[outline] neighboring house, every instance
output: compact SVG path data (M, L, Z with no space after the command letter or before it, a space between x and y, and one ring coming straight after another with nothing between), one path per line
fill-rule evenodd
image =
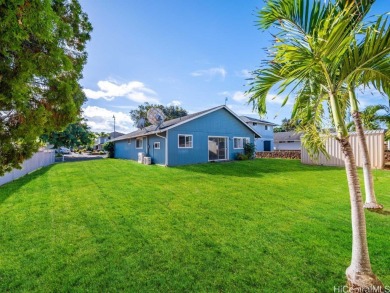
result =
M301 133L297 133L293 131L289 131L291 132L280 132L274 133L274 140L275 150L301 150L301 140L300 138L302 134Z
M95 139L94 146L94 150L102 151L103 149L103 145L111 139L113 139L121 136L125 134L118 132L112 132L106 136L100 136Z
M168 166L174 166L215 161L225 161L235 159L236 153L244 153L243 147L245 143L253 143L256 137L260 137L260 135L243 121L231 110L225 106L220 106L179 118L166 121L158 128L154 125L135 131L112 140L115 144L115 157L134 160L138 160L140 153L150 157L153 163Z
M240 118L260 134L262 136L259 138L255 139L256 151L270 151L274 150L274 138L273 127L278 125L267 121L249 117L247 116L240 116Z

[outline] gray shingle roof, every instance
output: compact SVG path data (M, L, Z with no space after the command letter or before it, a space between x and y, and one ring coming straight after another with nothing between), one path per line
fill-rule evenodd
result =
M301 138L302 133L297 133L293 131L289 131L291 132L280 132L274 133L274 142L285 141L300 141L300 136Z
M241 119L245 122L251 122L273 126L277 126L277 124L264 120L259 119L250 117L248 116L240 116Z
M154 125L149 126L143 129L132 132L121 136L110 141L118 141L148 135L150 135L163 132L179 124L185 123L186 121L191 120L197 117L207 113L215 111L215 110L224 108L235 115L236 117L244 123L239 116L236 115L224 105L222 105L198 112L185 116L178 118L173 119L166 121L158 128ZM254 129L247 125L247 127L251 129L256 135L260 136Z

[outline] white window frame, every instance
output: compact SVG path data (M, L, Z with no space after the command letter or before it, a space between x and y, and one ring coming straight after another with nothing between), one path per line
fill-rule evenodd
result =
M135 144L135 148L138 149L143 149L143 138L136 138ZM141 140L141 146L137 146L139 140L140 142Z
M250 138L248 137L233 137L233 149L244 149L244 147L245 143L250 143ZM238 148L237 146L236 148L235 142L236 138L239 142Z
M226 161L229 160L229 147L230 149L229 142L229 137L227 136L208 136L208 143L211 137L212 138L224 138L225 140L225 159L211 160L210 159L209 154L208 157L208 162L222 161ZM209 148L208 146L208 150L209 152Z
M265 130L268 130L268 125L265 125Z
M182 148L191 149L193 148L193 135L185 134L178 134L178 148ZM180 137L183 136L184 136L185 146L180 146ZM191 137L191 145L189 146L187 146L186 141L187 141L187 137Z
M154 142L153 145L154 149L160 149L160 142Z

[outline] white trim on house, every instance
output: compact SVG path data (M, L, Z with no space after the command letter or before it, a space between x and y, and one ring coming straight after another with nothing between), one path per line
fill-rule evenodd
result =
M234 112L224 105L217 107L210 110L204 113L203 113L191 118L175 124L164 129L163 131L171 129L186 123L192 121L196 119L214 112L223 108L225 109L241 122L248 128L261 138L262 137L256 130L251 127L236 114Z
M168 158L168 130L166 131L165 140L165 166L168 166L168 161L169 163Z
M135 145L135 149L143 149L143 137L138 137L137 139L136 137ZM139 141L141 141L141 146L139 146L137 147Z
M245 143L249 143L250 142L250 138L248 137L233 137L233 149L244 149L244 147ZM235 141L236 139L241 141L241 142L237 148L235 145ZM246 140L246 142L243 141Z
M193 135L191 134L178 134L178 148L182 148L191 149L193 148ZM180 136L184 136L184 146L180 146ZM187 146L187 137L191 137L190 143L191 141L191 146Z
M207 149L208 155L207 153L208 158L208 162L219 161L225 161L229 160L229 136L217 136L209 135L207 141ZM210 138L224 138L225 140L225 159L210 160L209 152L210 152L209 148L209 144Z

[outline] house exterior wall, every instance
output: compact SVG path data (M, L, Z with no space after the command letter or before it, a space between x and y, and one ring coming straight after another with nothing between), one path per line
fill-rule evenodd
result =
M143 152L146 156L150 156L152 158L152 162L156 164L165 164L165 139L154 135L152 135L147 137L143 137L143 144L142 149L136 149L136 138L129 139L115 142L115 158L128 159L138 161L138 153ZM154 142L160 142L160 149L154 149ZM161 136L165 136L164 132Z
M165 138L164 138L154 135L150 135L152 136L148 136L148 150L147 154L152 158L152 163L155 164L165 165L165 151L166 153L165 146ZM155 143L159 143L160 145L160 149L156 148L155 147ZM165 133L163 133L159 136L163 136L165 137Z
M267 131L265 128L266 125L258 124L254 126L252 126L261 136L261 138L257 138L255 141L256 149L256 151L264 151L264 141L270 141L270 151L273 151L274 149L274 139L273 126L267 125Z
M301 150L301 142L299 141L294 141L292 142L288 142L290 143L284 142L274 142L275 150Z
M255 142L256 151L259 152L265 151L264 146L264 141L269 141L270 143L270 151L274 151L274 139L273 126L269 125L262 124L250 121L246 123L258 132L261 136L260 138L256 138L254 144ZM267 125L267 130L266 128Z
M203 163L209 161L208 142L209 137L228 137L228 147L227 160L233 160L236 153L243 153L243 149L233 149L233 137L248 137L251 143L254 143L254 134L252 131L225 109L222 109L203 116L171 129L168 132L168 166L174 166L188 164ZM181 135L192 135L193 148L178 148L178 136Z
M126 140L116 141L115 144L115 158L138 160L138 153L141 152L146 153L147 148L146 143L146 139L147 138L143 137L143 145L142 149L136 149L136 140L137 139L133 138Z

